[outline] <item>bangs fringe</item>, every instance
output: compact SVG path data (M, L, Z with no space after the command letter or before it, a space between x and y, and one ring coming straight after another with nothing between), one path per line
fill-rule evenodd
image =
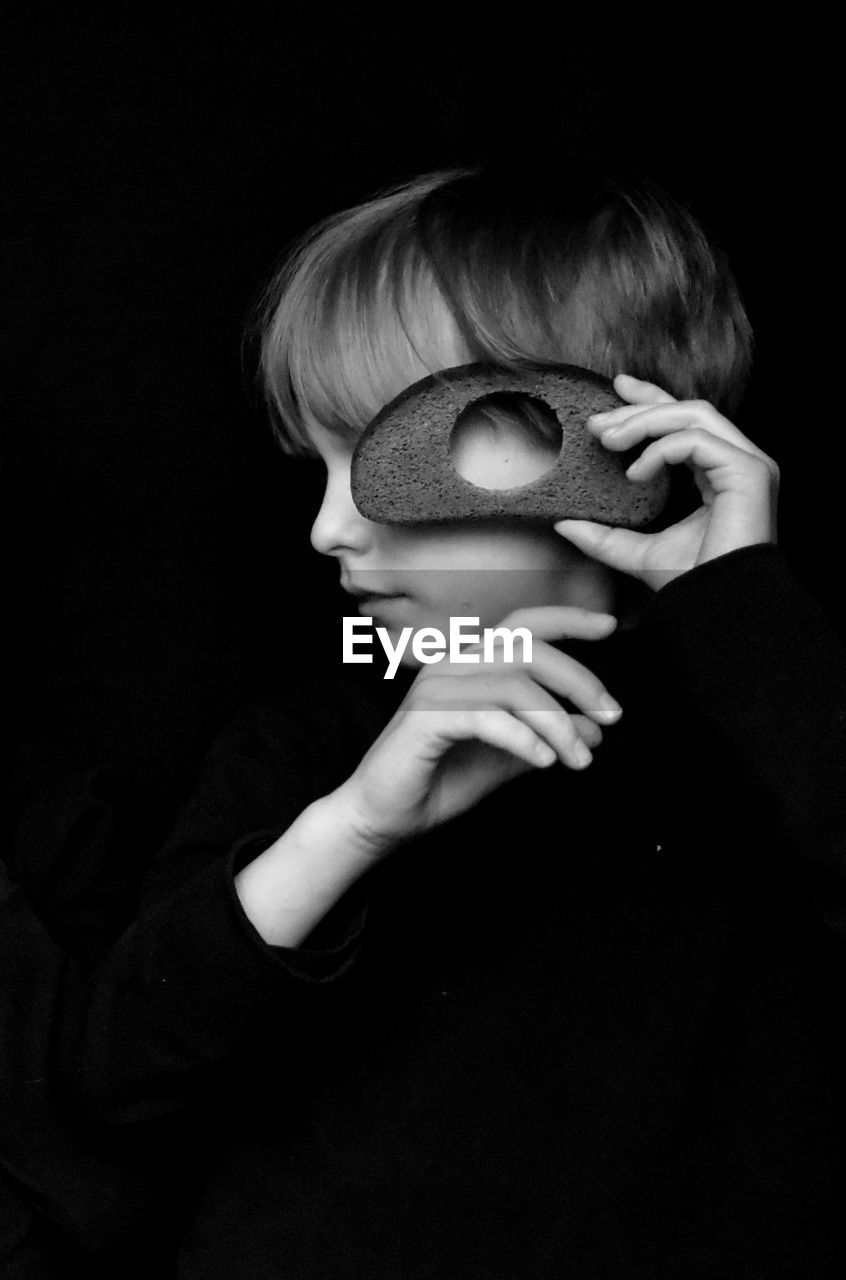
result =
M325 220L300 240L263 299L260 373L282 448L289 453L314 455L308 432L316 426L353 440L382 407L413 382L451 365L470 359L448 305L414 237L413 210L427 191L455 175L441 172L397 188L370 202Z

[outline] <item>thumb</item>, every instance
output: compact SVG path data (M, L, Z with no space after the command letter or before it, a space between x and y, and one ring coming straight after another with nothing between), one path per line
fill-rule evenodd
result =
M644 552L649 541L649 536L629 530L609 527L592 521L565 519L555 523L554 528L563 537L587 555L603 564L620 571L639 576Z

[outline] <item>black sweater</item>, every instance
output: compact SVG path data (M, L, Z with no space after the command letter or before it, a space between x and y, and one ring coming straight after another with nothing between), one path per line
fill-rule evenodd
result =
M63 1089L62 1045L76 1045L85 1007L87 978L130 920L150 848L151 827L138 817L137 802L107 770L77 773L52 765L7 775L0 887L0 1273L7 1280L42 1280L79 1274L112 1277L119 1262L121 1277L148 1276L150 1232L145 1220L155 1192L154 1159L146 1160L147 1133L109 1133L76 1114Z
M225 736L148 881L147 906L98 972L64 1002L58 1059L74 1103L103 1135L155 1135L163 1163L186 1159L179 1276L293 1280L548 1277L813 1277L838 1275L834 1226L842 1189L837 1088L846 848L843 728L846 711L846 661L824 618L789 576L778 550L763 546L730 554L679 578L656 596L641 627L596 645L566 645L602 676L626 709L584 775L555 767L510 783L463 817L398 851L349 894L298 951L266 946L245 918L232 887L232 872L276 838L306 804L347 778L408 683L328 682L259 709Z

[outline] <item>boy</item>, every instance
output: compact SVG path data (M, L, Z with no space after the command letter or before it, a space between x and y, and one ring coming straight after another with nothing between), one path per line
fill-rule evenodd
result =
M315 550L338 559L342 584L389 632L472 614L484 625L529 625L535 639L532 664L410 666L395 682L322 682L258 709L220 743L149 884L148 907L94 982L71 1076L80 1103L105 1123L143 1124L194 1111L197 1177L178 1256L180 1277L458 1277L814 1277L835 1274L834 1207L839 1190L831 1059L816 993L824 947L813 901L841 928L844 661L823 619L791 579L774 545L775 465L720 413L736 406L749 361L750 331L728 268L691 216L653 188L582 180L548 184L463 171L430 175L327 221L303 241L268 291L262 369L288 445L318 454L327 469L326 496L311 533ZM474 360L571 362L615 377L624 406L590 426L609 450L649 442L631 478L683 463L693 473L702 503L663 531L636 534L568 520L554 528L509 521L396 527L368 522L353 505L348 474L356 434L389 399L429 372ZM614 628L619 572L641 579L653 592L637 628Z

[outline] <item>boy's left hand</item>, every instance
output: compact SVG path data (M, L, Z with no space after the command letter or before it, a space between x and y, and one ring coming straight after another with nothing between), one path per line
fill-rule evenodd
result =
M590 557L642 580L656 590L697 565L744 546L776 541L776 506L779 476L777 465L707 401L678 401L655 385L621 373L614 380L615 389L628 404L588 419L588 428L612 451L625 451L648 439L652 440L626 473L633 480L650 480L664 464L685 464L692 470L703 504L683 520L658 533L645 534L581 520L562 520L553 526L559 533Z

